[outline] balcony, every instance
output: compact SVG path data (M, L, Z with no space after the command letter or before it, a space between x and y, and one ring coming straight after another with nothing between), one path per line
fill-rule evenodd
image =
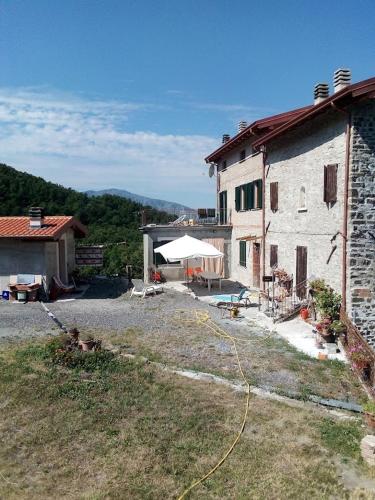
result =
M173 212L176 218L170 225L178 226L207 225L231 225L231 209L200 208L192 211L186 210Z

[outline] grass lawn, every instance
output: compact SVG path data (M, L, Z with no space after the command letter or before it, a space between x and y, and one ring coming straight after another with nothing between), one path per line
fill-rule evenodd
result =
M176 498L193 481L208 471L221 457L234 439L243 415L245 397L222 387L170 376L147 364L118 357L108 352L82 355L67 359L56 358L50 341L41 341L2 348L0 355L0 429L2 444L0 450L0 499L72 498L93 499L111 498L152 499ZM189 498L346 498L364 493L360 498L373 498L369 486L375 487L375 480L363 479L370 474L359 460L359 442L365 431L357 421L332 420L327 413L307 406L306 410L252 397L247 426L238 445L220 469L208 480L193 491Z

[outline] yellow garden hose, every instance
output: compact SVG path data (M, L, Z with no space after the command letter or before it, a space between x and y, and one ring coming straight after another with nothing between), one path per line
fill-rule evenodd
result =
M192 483L177 499L181 500L185 498L187 494L197 486L202 483L216 471L224 462L233 450L238 442L245 427L247 419L250 399L250 385L245 376L242 367L237 348L236 341L246 339L238 339L229 334L214 322L206 311L198 310L193 310L194 315L194 319L181 319L181 317L174 319L187 323L203 325L206 327L215 335L225 339L231 341L234 349L240 374L246 385L246 399L242 423L235 439L224 455L213 468L200 478ZM178 310L180 315L186 312L190 312L192 311Z

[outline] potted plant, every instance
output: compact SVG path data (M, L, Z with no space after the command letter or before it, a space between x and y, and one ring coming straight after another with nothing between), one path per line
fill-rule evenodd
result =
M359 343L355 343L350 346L348 350L350 359L352 363L353 368L362 372L368 365L369 364L367 354L363 346Z
M346 333L346 329L347 330L345 325L342 321L338 320L334 320L330 326L330 329L334 335L338 338L341 337L345 337Z
M320 335L326 343L327 342L332 342L333 338L332 332L330 328L332 323L330 318L327 317L323 319L316 325L316 328Z
M375 429L375 402L371 400L369 400L363 405L363 409L365 417L366 422L369 428L374 429Z
M78 342L79 346L82 351L86 352L90 351L94 349L96 343L92 335L88 334L83 334Z

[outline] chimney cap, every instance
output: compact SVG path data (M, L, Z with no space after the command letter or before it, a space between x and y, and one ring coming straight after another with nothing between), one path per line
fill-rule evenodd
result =
M247 122L248 121L242 120L240 122L239 120L238 127L238 133L239 133L246 129L248 125Z
M230 135L228 134L223 134L222 139L222 144L224 144L230 140Z
M334 73L334 86L335 92L336 92L350 85L351 83L351 70L347 68L338 68Z
M329 85L326 83L317 83L314 88L314 104L317 104L321 102L325 99L329 97Z

